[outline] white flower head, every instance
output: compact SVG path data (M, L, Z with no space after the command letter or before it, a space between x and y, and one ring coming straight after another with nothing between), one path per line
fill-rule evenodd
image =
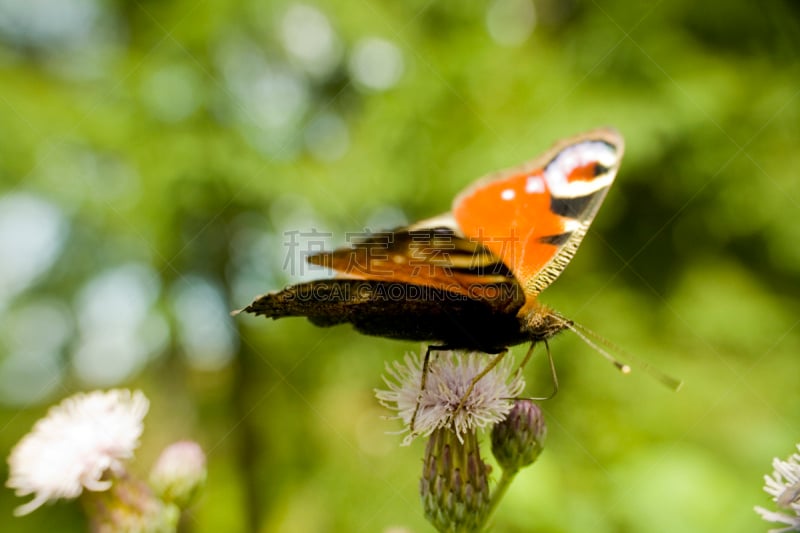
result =
M6 486L15 490L18 496L34 495L33 500L15 509L16 516L28 514L49 500L78 497L84 488L94 491L108 490L112 482L103 478L106 472L119 473L123 470L122 461L132 457L143 429L142 421L150 404L141 391L111 390L76 394L50 409L46 417L38 421L31 432L16 445L8 459L10 475Z
M424 391L420 392L423 362L421 357L412 352L406 354L402 362L398 361L386 365L387 376L382 376L389 390L376 390L376 396L382 405L398 413L394 418L402 420L406 427L402 432L409 432L402 443L407 446L417 435L428 436L436 429L449 427L460 439L464 433L471 432L502 420L512 408L514 399L524 390L525 383L520 373L514 371L514 360L509 356L504 357L500 363L479 380L464 402L461 408L457 409L474 378L484 370L490 361L484 353L436 352L431 357ZM413 430L409 427L418 403L419 407Z
M794 531L800 531L800 454L794 453L785 462L776 457L772 462L774 470L772 476L766 475L764 490L773 497L773 501L780 507L793 512L794 514L775 512L756 506L755 511L768 521L785 524L789 527L770 530L770 533L776 533ZM798 451L800 451L800 444L797 444Z

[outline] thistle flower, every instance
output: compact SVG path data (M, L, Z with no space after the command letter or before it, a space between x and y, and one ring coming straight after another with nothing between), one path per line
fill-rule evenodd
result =
M50 409L46 417L38 421L31 432L16 445L8 459L10 475L6 485L15 490L18 496L34 495L34 499L14 510L17 516L28 514L49 500L78 497L84 488L91 491L103 491L109 489L111 482L107 477L124 471L122 461L131 458L143 430L142 422L150 403L141 391L111 390L107 392L97 391L85 394L76 394Z
M187 507L206 480L206 457L200 446L192 441L180 441L172 444L163 450L150 474L150 484L154 490L163 500L176 503L180 507Z
M489 364L485 355L476 353L440 352L431 361L426 378L425 390L420 392L422 373L422 358L413 352L406 354L402 362L397 361L386 365L387 376L382 377L389 390L376 390L376 396L382 405L398 413L394 418L401 419L406 426L402 432L409 432L402 444L407 445L418 435L426 436L441 428L450 428L460 440L465 435L503 419L512 408L512 398L518 396L526 386L520 374L514 372L514 360L507 356L494 368L479 380L461 407L457 409L473 379ZM418 403L419 407L413 434L410 427L411 420Z
M505 470L515 472L523 467L531 464L537 459L543 448L544 439L546 435L546 428L541 410L536 404L529 400L517 400L506 418L494 426L491 433L492 451L500 466Z
M765 520L788 525L784 528L770 530L770 533L776 533L794 531L800 531L800 454L794 453L785 462L775 457L772 464L774 469L772 476L766 475L764 490L771 495L774 502L780 507L792 512L793 514L772 511L756 506L755 511ZM800 443L796 446L800 452Z

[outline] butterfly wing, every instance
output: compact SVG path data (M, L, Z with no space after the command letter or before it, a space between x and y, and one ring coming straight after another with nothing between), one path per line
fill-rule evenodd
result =
M456 197L452 211L454 219L466 238L479 243L508 266L528 295L535 296L556 279L576 252L615 177L624 149L623 138L614 129L598 129L558 143L542 156L520 167L496 173L480 180Z
M509 312L509 307L516 309L522 306L525 297L520 286L514 280L494 284L492 291L486 290L485 298L474 298L443 289L393 281L336 278L302 283L258 297L242 311L275 319L292 316L306 317L316 326L327 327L350 322L361 333L382 337L418 341L440 341L453 348L476 350L495 353L509 345L523 342L528 336L521 330L514 311Z
M465 296L480 299L487 298L496 299L495 288L498 284L517 283L509 268L490 251L479 243L465 238L446 214L408 227L369 235L353 243L352 247L312 255L307 260L312 264L323 266L338 271L341 277L356 279L415 284L449 291Z

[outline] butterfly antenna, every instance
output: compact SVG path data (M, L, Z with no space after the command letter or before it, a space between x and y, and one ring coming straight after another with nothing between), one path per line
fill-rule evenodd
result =
M627 374L631 372L631 367L627 364L623 363L611 355L605 348L607 348L615 352L623 354L625 358L636 361L637 367L667 387L674 391L679 391L683 384L683 381L672 377L666 374L649 364L627 353L619 347L596 333L583 326L569 320L565 320L564 325L588 345L594 349L623 373Z

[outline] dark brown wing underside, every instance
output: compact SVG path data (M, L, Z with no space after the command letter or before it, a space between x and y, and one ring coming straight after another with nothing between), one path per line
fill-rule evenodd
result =
M304 316L316 325L324 327L350 322L361 333L390 338L417 341L437 341L454 348L487 352L495 352L530 339L529 335L522 333L517 313L525 301L520 285L513 281L493 284L482 288L482 297L477 299L437 288L398 282L344 279L314 281L288 287L282 291L267 294L257 299L243 311L276 319L291 316Z

